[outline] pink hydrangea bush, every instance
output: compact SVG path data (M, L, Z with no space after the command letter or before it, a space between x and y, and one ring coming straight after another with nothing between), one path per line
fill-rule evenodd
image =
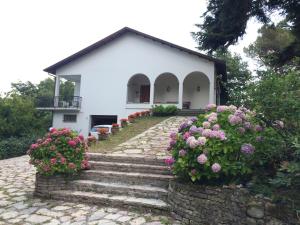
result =
M63 174L74 174L84 169L89 169L90 166L88 160L87 153L88 146L82 135L78 135L76 132L66 128L58 129L52 128L49 133L46 134L44 138L38 139L36 143L32 144L27 152L30 157L30 164L34 165L39 173L44 175Z
M265 141L271 136L276 137L274 130L257 118L255 112L249 110L243 107L238 108L235 106L217 106L213 104L209 104L206 108L206 114L201 114L197 117L190 118L179 126L178 131L170 133L170 145L167 150L171 152L172 156L166 160L167 165L171 168L174 174L180 177L191 179L193 182L198 180L203 181L234 182L241 182L245 179L248 179L253 173L254 169L262 163L270 144Z

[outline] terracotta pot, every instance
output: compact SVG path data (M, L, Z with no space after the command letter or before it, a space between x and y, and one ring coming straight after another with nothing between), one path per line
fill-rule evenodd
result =
M119 131L119 127L113 127L112 126L111 131L113 135L117 133Z
M100 134L99 132L98 137L99 142L101 140L107 140L109 136L108 132L107 134Z

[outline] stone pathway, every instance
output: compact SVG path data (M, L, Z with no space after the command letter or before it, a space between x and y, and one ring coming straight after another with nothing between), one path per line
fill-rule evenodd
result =
M148 225L179 224L172 222L171 218L164 216L160 216L129 210L125 210L114 208L110 208L84 204L71 203L60 201L39 199L33 196L35 177L35 169L28 163L29 157L27 156L19 157L0 161L0 224L6 225L13 224L23 225L36 224L47 224L51 225L62 224L80 224L84 225L87 224L112 225L116 224L137 225Z
M51 200L46 200L34 197L33 195L35 180L35 169L28 162L30 157L26 156L4 160L0 160L0 225L17 224L21 225L38 224L92 224L111 225L115 224L136 225L148 225L179 224L168 217L142 213L136 211L90 205ZM139 155L150 155L163 156L168 153L164 150L168 145L169 140L168 136L171 130L177 130L178 124L187 118L183 117L171 117L139 135L120 145L114 149L114 154Z
M183 117L175 116L177 117L172 117L165 120L150 128L144 132L121 144L116 147L112 150L112 154L124 155L132 155L130 156L138 155L136 156L145 155L165 156L169 153L165 151L169 144L169 135L171 131L177 131L180 123L187 119L187 117Z

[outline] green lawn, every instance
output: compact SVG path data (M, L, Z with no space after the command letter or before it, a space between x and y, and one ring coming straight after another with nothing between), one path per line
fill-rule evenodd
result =
M169 117L155 117L149 116L151 117L145 117L134 120L136 121L130 125L126 127L121 129L118 133L114 135L110 135L109 139L104 141L99 141L94 145L90 147L89 151L92 152L99 152L103 153L105 152L109 152L115 147L124 142L141 133L153 126L168 118Z

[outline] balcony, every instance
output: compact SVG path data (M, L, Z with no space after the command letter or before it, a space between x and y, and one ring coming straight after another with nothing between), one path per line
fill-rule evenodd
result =
M67 96L69 97L63 96L58 96L50 97L46 96L48 97L38 97L36 101L36 108L40 110L46 110L65 111L79 111L81 107L81 105L82 97L78 96Z

